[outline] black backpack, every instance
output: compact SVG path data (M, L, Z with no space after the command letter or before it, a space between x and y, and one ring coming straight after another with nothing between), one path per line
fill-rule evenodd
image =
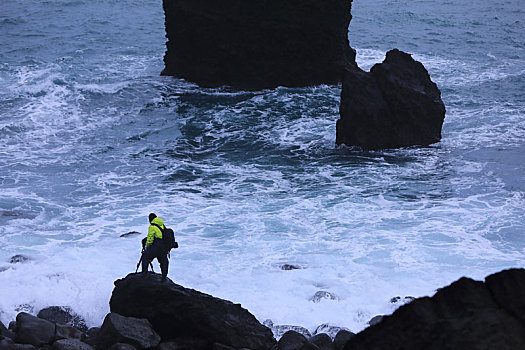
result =
M166 228L162 229L159 225L152 223L150 224L153 225L160 229L162 233L162 242L164 246L168 252L173 248L178 248L178 243L175 241L174 232L171 228L164 227Z

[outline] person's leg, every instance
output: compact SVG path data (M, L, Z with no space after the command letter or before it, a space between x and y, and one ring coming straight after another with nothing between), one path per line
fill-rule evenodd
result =
M161 270L162 276L162 281L165 281L168 273L169 261L167 255L167 253L163 252L157 256L157 259L159 262Z
M146 274L148 270L148 267L155 257L156 257L158 249L157 250L155 245L151 245L151 246L145 249L142 255L142 274Z

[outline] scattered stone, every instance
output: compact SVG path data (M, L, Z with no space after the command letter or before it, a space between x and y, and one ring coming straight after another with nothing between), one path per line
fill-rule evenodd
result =
M31 350L36 349L33 345L25 344L16 344L12 339L8 338L5 338L0 340L0 350Z
M56 340L65 339L76 339L80 340L84 337L84 333L75 327L62 325L60 324L56 324L56 331L55 338Z
M309 342L315 345L321 350L336 350L335 346L332 341L331 337L327 334L325 333L322 333L315 335L309 339Z
M4 211L0 211L0 216L6 217L9 218L17 218L32 219L35 217L34 214L31 214L18 211L2 210Z
M59 324L71 326L76 328L83 332L87 332L88 328L84 319L79 315L72 310L71 307L65 306L52 306L43 309L39 311L37 317Z
M334 294L330 292L326 291L317 291L309 300L315 303L317 303L324 299L333 300L339 300L339 298Z
M348 330L347 328L335 326L328 324L321 324L323 325L319 325L313 333L313 335L324 333L328 334L332 339L336 336L336 334L342 330Z
M337 145L357 146L364 149L377 149L396 148L414 146L426 146L440 141L442 125L445 117L445 107L441 98L441 94L436 84L432 82L427 71L421 63L416 61L407 53L395 49L387 52L385 59L382 63L374 65L369 72L365 72L358 67L355 61L355 50L348 51L342 87L340 109L340 118L337 122L336 129L336 141Z
M406 296L403 298L399 297L401 296L397 296L390 299L390 303L395 304L405 304L415 300L415 298L411 296Z
M95 346L96 344L96 338L98 334L100 331L100 327L93 327L89 329L88 330L85 335L81 340L86 343L92 346Z
M525 324L522 319L521 306L525 305L525 294L522 289L525 285L525 269L513 269L500 272L487 277L485 283L464 277L446 287L441 289L432 297L419 298L399 308L390 316L384 318L380 323L366 329L350 339L344 348L348 350L382 349L427 350L450 349L495 349L502 350L525 349Z
M309 330L305 328L300 326L286 325L274 325L273 321L269 319L262 322L264 323L262 324L271 329L275 339L279 339L288 331L292 330L303 335L308 338L312 336Z
M298 265L288 264L284 264L280 266L281 270L286 270L286 271L298 269L302 269L302 267Z
M165 65L162 75L170 75L185 79L207 87L217 87L226 85L242 89L262 89L283 86L297 87L324 84L336 84L340 82L343 69L343 53L345 44L348 45L348 27L351 16L350 11L351 1L326 1L322 0L308 1L296 0L278 1L256 0L229 0L225 1L207 0L164 0L167 49L164 59Z
M247 348L254 349L271 348L275 343L271 330L260 324L254 316L239 305L193 290L185 288L170 281L162 282L160 275L151 273L144 276L132 273L125 278L116 281L110 302L110 310L125 316L132 317L147 318L159 333L163 341L169 341L179 337L191 337L202 340L208 343L210 348L215 342L237 348Z
M399 296L395 296L397 297L394 297L390 299L390 303L398 303L401 299L401 297Z
M0 210L0 216L5 217L9 219L33 219L37 216L35 214L31 213L24 212L18 211L4 210Z
M10 258L9 263L13 264L20 263L24 263L31 260L30 258L24 255L18 254L19 255L15 255Z
M371 326L375 325L379 323L383 320L384 316L385 315L377 315L375 316L367 323Z
M0 320L0 335L5 335L5 332L9 331L8 330L8 329Z
M6 329L2 331L0 336L4 338L15 339L15 333L12 331L8 329Z
M52 350L93 350L93 347L85 343L84 343L77 339L61 339L59 340L58 340L53 343Z
M333 342L337 350L343 350L345 345L355 334L349 331L342 329L336 335Z
M1 211L1 216L8 217L19 217L23 215L23 213L15 211L7 211L3 210L5 211Z
M24 312L32 314L34 313L34 308L32 305L28 304L19 304L15 309L15 311L20 312Z
M141 233L137 231L130 231L132 232L125 233L120 235L120 237L129 237L134 236L142 234Z
M297 332L290 330L283 334L283 335L278 342L277 345L278 350L300 350L304 349L303 347L309 344L307 338L303 335Z
M157 346L160 342L160 338L147 319L122 316L116 313L110 313L105 318L103 324L97 337L97 348L108 348L118 342L127 343L139 348L149 348Z
M129 344L123 343L115 343L108 349L111 350L135 350L138 349L134 346Z
M17 314L16 321L16 329L15 342L22 344L30 344L36 346L42 346L53 342L55 335L55 325L49 321L41 319L24 312Z

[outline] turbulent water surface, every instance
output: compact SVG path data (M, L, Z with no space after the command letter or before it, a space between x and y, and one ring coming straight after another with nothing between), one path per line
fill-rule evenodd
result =
M383 59L386 51L395 47L411 53L425 65L441 90L447 109L442 142L426 148L365 152L335 146L335 123L338 117L340 87L327 86L248 92L225 89L203 89L179 79L159 76L165 45L162 1L112 0L14 0L0 2L0 318L6 324L21 310L36 311L48 305L70 305L93 326L100 324L107 311L114 280L134 271L140 252L140 241L147 229L147 215L154 211L175 229L180 246L172 255L169 277L178 283L240 303L262 321L269 318L277 324L296 324L312 329L327 322L359 331L373 315L393 312L392 296L424 296L464 275L479 279L502 268L523 267L525 255L525 8L522 0L506 1L355 0L349 36L364 70ZM328 291L335 297L315 303L309 300L318 291ZM19 253L30 260L14 264L8 260ZM281 264L294 264L303 268L284 272ZM141 235L119 238L128 231L141 231Z

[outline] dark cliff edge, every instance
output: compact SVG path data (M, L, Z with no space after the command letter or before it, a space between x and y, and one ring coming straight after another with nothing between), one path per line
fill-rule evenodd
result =
M167 43L167 50L164 58L165 66L162 74L183 78L204 87L216 87L226 85L241 89L257 89L274 88L278 86L297 87L324 84L337 84L342 80L344 63L344 53L349 47L347 35L351 16L351 0L220 0L163 0Z

